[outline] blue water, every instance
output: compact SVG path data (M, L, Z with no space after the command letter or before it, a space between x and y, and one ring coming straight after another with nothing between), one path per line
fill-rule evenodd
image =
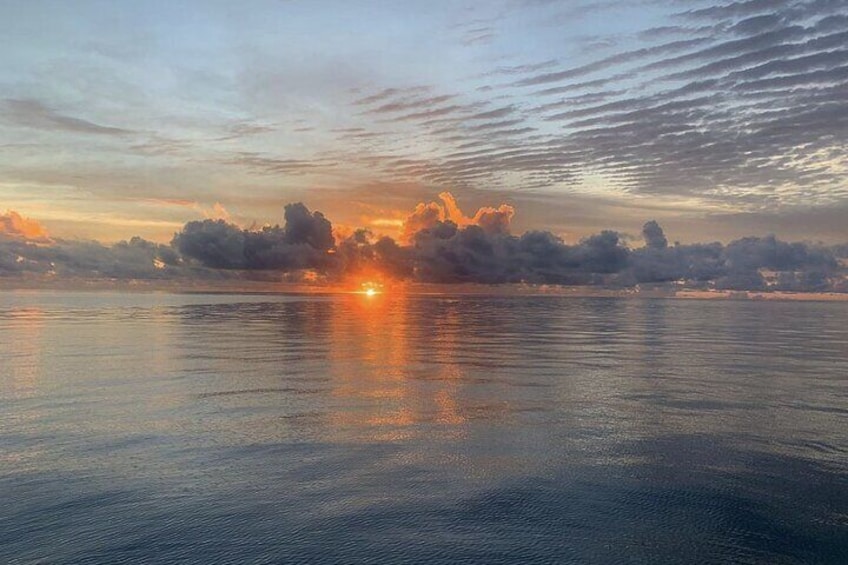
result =
M0 563L848 563L848 303L826 303L530 297L278 296L15 292L0 294Z

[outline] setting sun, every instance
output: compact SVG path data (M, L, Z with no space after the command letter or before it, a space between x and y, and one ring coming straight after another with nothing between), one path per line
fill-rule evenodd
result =
M372 297L378 294L382 294L382 286L380 283L370 282L371 281L361 283L361 289L359 292L369 297Z

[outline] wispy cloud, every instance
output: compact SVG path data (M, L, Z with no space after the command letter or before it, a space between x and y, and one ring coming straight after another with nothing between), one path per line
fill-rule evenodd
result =
M7 121L28 127L50 130L61 130L76 133L103 135L125 135L133 132L126 129L101 125L87 120L62 114L48 107L39 101L32 99L4 99L0 105L0 112Z
M848 141L848 5L842 0L747 0L716 2L574 2L515 0L494 3L474 1L461 5L370 4L367 33L352 25L364 10L340 6L333 14L307 6L264 6L236 21L213 6L204 8L203 22L185 22L198 44L171 43L184 29L169 29L169 18L151 18L164 26L99 38L97 48L56 31L64 27L39 14L46 31L39 41L66 55L61 64L41 54L50 49L23 38L4 55L0 79L10 90L0 105L0 131L16 143L4 143L3 168L9 178L34 185L70 184L97 201L112 191L127 197L183 198L199 202L228 202L225 192L256 194L256 203L282 196L299 198L314 187L339 196L335 210L344 210L344 199L378 198L358 191L361 186L378 186L408 201L413 186L465 196L488 192L511 193L518 204L544 196L560 216L587 196L701 207L703 223L711 220L706 211L722 210L731 218L773 218L776 226L791 226L781 219L847 203ZM105 56L119 51L124 37L144 39L144 49L130 49L132 56ZM94 29L122 9L109 7L105 16L81 9ZM267 209L251 202L245 215L267 220ZM598 208L585 213L597 223L603 215ZM816 223L809 225L810 237L823 236ZM220 29L229 29L233 37L222 41ZM5 204L20 209L23 198Z

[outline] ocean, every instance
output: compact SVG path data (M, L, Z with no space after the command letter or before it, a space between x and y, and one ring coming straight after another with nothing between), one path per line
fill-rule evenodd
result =
M0 563L177 563L848 563L848 303L507 296L219 295L142 293L0 292Z

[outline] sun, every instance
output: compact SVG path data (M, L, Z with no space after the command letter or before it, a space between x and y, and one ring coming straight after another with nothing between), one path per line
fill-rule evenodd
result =
M368 297L373 297L377 295L382 293L382 285L378 283L368 281L360 284L361 288L360 293Z

